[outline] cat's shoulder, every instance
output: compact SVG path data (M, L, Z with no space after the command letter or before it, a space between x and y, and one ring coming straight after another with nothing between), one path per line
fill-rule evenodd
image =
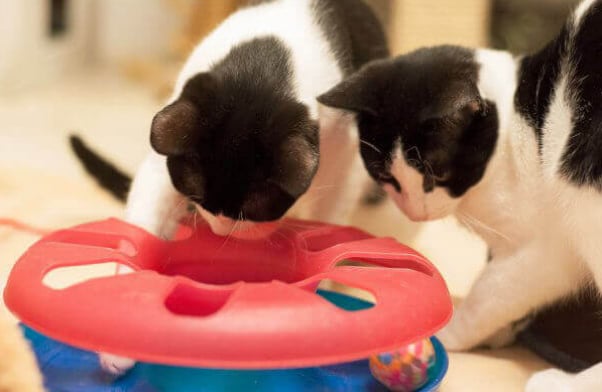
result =
M523 57L520 63L518 75L518 85L514 102L516 110L534 131L542 161L549 174L560 178L576 186L590 186L602 191L602 145L602 75L602 58L599 54L602 49L602 0L585 0L578 6L557 37L543 49L535 54Z

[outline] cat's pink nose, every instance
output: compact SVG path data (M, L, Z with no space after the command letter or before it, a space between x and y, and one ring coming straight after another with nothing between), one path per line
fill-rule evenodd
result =
M218 235L225 236L231 234L234 229L235 229L236 221L230 218L223 216L212 217L207 219L212 231Z

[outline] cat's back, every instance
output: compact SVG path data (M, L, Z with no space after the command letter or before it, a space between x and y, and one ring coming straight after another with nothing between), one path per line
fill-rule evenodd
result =
M189 78L197 73L208 71L232 53L232 49L255 40L269 38L278 40L286 50L285 54L292 66L295 82L296 94L305 102L312 103L317 95L339 82L344 76L370 60L388 55L387 42L380 23L367 5L361 0L266 0L252 2L229 17L209 35L200 42L191 55L181 73L176 88L176 94ZM248 61L266 61L261 58L262 53L257 53L257 57Z
M565 26L559 36L540 52L522 59L519 74L519 85L515 98L516 109L532 128L539 147L539 153L545 177L577 188L588 187L602 192L602 55L602 0L586 0L581 4Z
M390 56L387 39L381 23L370 7L362 0L312 0L312 6L315 17L323 33L337 57L339 63L346 73L351 73L371 61Z

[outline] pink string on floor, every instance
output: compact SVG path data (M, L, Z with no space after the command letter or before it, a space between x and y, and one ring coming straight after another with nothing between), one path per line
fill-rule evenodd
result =
M18 231L25 232L36 235L43 236L48 234L52 232L52 230L42 229L14 219L8 218L0 218L0 226L6 226Z

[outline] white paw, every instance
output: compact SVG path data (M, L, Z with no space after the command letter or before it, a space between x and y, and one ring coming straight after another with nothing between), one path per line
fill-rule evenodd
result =
M525 388L525 392L578 392L571 386L573 378L574 377L557 369L550 369L536 373L529 379Z
M473 345L469 341L467 334L470 331L466 329L457 328L457 324L452 321L452 322L435 335L443 344L445 348L449 351L467 351L473 348Z
M117 375L122 375L124 374L135 365L135 361L131 359L110 354L106 353L99 353L99 360L102 368L106 371L112 374Z

